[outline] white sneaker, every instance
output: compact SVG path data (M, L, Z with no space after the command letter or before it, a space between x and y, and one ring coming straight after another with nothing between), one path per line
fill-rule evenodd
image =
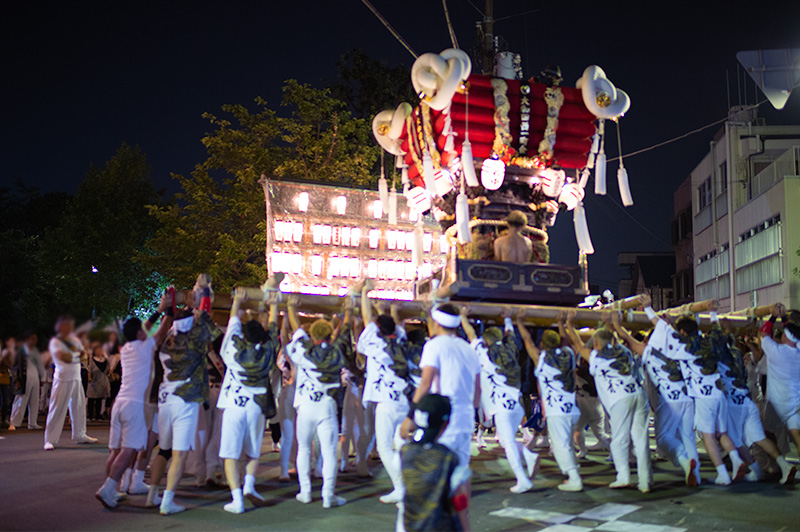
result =
M131 481L131 482L126 492L131 495L138 495L149 494L150 486L142 481Z
M185 511L186 508L173 502L162 501L160 505L160 515L171 515L179 513Z
M784 485L793 483L797 472L797 468L793 465L789 464L783 457L780 457L777 462L779 467L781 471L781 475L780 484Z
M304 504L308 504L312 502L312 498L310 493L305 493L301 492L296 495L296 500Z
M718 485L726 486L731 484L731 480L730 476L726 474L726 475L722 476L718 475L715 479L714 482L717 486Z
M758 482L761 480L761 476L755 471L751 471L745 475L744 480L748 482Z
M51 443L50 442L46 442L44 445L44 450L46 451L50 451L55 450L55 446Z
M146 508L152 508L161 505L162 499L158 492L158 488L155 489L148 492L148 494L145 505Z
M229 503L224 505L223 509L227 512L235 514L243 514L245 509L244 504L244 500L237 501L233 501Z
M345 505L347 501L343 497L335 496L335 495L329 498L324 498L323 503L323 508L327 509L332 507L336 507Z
M266 501L259 493L254 490L252 491L244 491L244 497L248 499L253 505L258 507L262 505Z
M29 425L28 428L30 430L43 430L44 427L40 425L36 424L37 425Z
M74 439L75 443L82 444L94 444L98 442L99 441L95 438L91 437L87 435L83 435L85 436L80 437L75 440Z
M397 490L394 490L388 494L381 496L379 499L380 502L386 504L395 504L403 500L403 494Z
M525 461L527 470L528 476L532 478L535 476L538 471L540 458L538 453L533 452L529 450L523 446L523 457Z
M561 491L570 492L578 492L583 490L583 486L581 478L574 478L566 481L558 485L558 489Z
M117 500L116 493L111 493L104 491L101 487L101 489L97 491L95 495L96 499L102 503L105 508L111 509L116 508L117 504L118 504Z
M528 481L522 484L518 483L510 488L509 487L510 492L516 494L520 494L528 491L534 487L533 482Z

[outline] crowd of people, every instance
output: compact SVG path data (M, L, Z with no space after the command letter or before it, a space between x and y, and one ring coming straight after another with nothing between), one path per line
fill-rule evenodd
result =
M123 325L124 342L114 363L114 337L107 345L89 345L75 334L72 318L60 317L46 353L38 353L36 335L26 335L20 347L7 338L0 362L3 420L11 402L10 428L21 425L27 407L30 428L37 429L38 402L48 403L44 449L55 450L69 409L73 441L96 443L86 432L87 395L89 418L98 419L110 405L109 455L105 480L95 496L108 509L132 495L146 495L145 505L168 515L186 510L174 498L185 471L195 473L199 484L226 484L232 496L224 510L237 515L245 511L245 499L257 507L265 501L255 484L267 425L280 454L281 481L296 473L299 503L313 503L312 471L322 478L322 507L339 507L347 501L336 493L337 473L352 467L359 477L372 476L367 459L375 449L393 488L378 500L398 507L398 530L469 529L471 445L484 446L484 435L492 426L513 474L513 495L532 490L543 450L548 448L565 478L559 491L584 490L579 461L588 453L584 435L590 430L598 440L593 450L609 450L616 476L609 488L653 490L649 425L653 419L657 454L674 462L687 486L762 480L767 469L783 484L793 482L797 467L785 459L791 442L800 448L800 314L776 303L756 338L733 335L713 311L711 329L703 333L692 315L673 319L655 313L644 295L643 308L653 326L647 334L625 330L618 312L607 312L590 336L574 327L575 310L559 314L557 329L528 329L525 309L503 308L500 327L470 319L470 308L445 302L403 321L399 306L369 299L372 282L366 279L352 288L340 313L325 317L304 312L295 296L288 296L285 313L279 312L278 276L265 283L264 312L245 310L248 290L236 289L225 333L191 297L181 308L172 289L164 293L157 311L144 322L130 317ZM701 479L698 435L717 475ZM45 391L50 363L55 367L49 399ZM636 463L634 483L630 458Z

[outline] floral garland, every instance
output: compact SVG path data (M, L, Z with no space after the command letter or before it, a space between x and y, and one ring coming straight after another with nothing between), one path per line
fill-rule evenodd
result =
M559 86L555 86L546 88L544 95L544 99L548 109L547 124L544 133L544 137L539 145L539 154L540 158L548 161L552 159L554 147L556 143L556 132L558 128L558 118L564 101L564 97Z
M495 129L495 138L493 144L493 154L508 164L515 152L511 146L513 139L510 129L510 121L509 117L510 105L507 95L508 86L504 79L493 78L491 82L493 87L495 111L494 115Z

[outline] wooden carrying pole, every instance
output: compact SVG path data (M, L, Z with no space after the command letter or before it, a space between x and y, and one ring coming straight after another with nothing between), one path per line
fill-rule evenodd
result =
M572 322L578 328L596 328L601 322L603 314L611 309L587 309L570 307L492 303L476 302L453 302L458 306L469 305L470 317L500 323L503 307L511 307L515 319L518 309L524 308L527 314L524 320L526 325L540 327L556 327L558 313L576 310L576 315ZM344 297L303 294L282 294L280 306L284 307L289 296L298 300L298 309L307 314L332 314L341 312L343 305ZM712 301L702 301L686 306L662 311L669 316L675 316L689 312L696 314L700 328L707 329L711 325L710 314L706 313L697 314L706 311L711 307ZM419 318L431 303L418 300L408 301L383 301L398 304L400 316L404 318ZM652 325L643 311L622 312L623 325L630 330L648 330ZM263 294L261 288L248 288L248 298L242 305L243 309L257 310L261 307ZM736 330L754 327L753 320L745 315L729 315L725 316L731 329ZM229 294L216 294L213 304L213 309L220 312L230 309L232 298ZM632 297L628 299L623 308L630 309L635 306ZM354 306L360 306L360 297L354 297Z

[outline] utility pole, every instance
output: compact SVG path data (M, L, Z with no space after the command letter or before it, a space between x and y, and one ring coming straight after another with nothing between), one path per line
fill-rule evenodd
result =
M493 0L485 0L485 5L483 21L482 61L482 73L485 75L492 75L494 70L495 53L495 49L493 5Z

